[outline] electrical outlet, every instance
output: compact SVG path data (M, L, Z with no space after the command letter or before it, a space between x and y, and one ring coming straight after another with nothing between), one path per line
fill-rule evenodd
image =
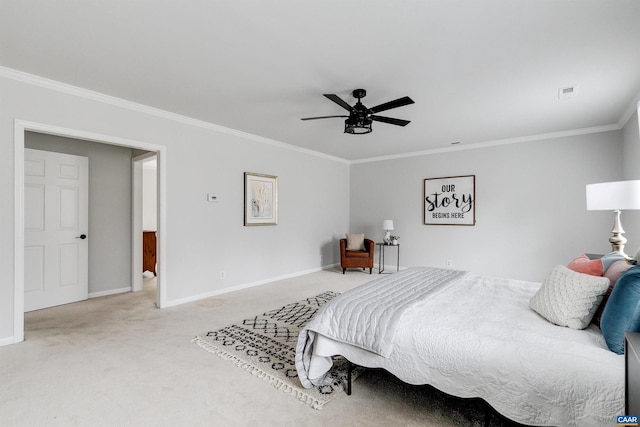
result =
M452 261L453 260L447 260L446 263L446 267L451 268L453 264Z
M226 272L222 271L220 273L220 279L225 279L225 273Z

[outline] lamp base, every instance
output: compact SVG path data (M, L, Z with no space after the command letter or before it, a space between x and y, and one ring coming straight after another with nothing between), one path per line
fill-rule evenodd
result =
M611 231L611 236L609 239L613 252L617 252L626 258L630 258L624 251L625 244L627 243L627 239L623 236L624 230L621 224L620 218L621 210L614 210L614 225Z
M612 251L619 253L626 258L630 258L624 251L625 246L627 239L620 233L612 233L612 236L608 239L611 244Z

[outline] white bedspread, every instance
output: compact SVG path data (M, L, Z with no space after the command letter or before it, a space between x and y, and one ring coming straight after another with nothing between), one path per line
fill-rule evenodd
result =
M317 315L305 326L306 333L313 334L318 333L337 341L353 345L387 358L392 350L398 324L407 311L436 293L470 273L457 270L420 267L414 267L390 276L382 277L343 293L321 308ZM299 335L303 343L307 338L304 332Z
M615 424L615 416L624 414L624 357L609 351L598 328L594 326L582 331L556 326L548 322L531 310L527 304L541 284L472 275L468 275L454 285L446 286L430 298L408 310L398 323L394 347L386 357L318 335L305 344L313 348L308 367L303 371L297 364L299 375L321 375L331 366L330 355L341 354L357 365L384 368L408 384L430 384L447 393L461 397L481 397L507 418L529 425L547 425L598 426Z

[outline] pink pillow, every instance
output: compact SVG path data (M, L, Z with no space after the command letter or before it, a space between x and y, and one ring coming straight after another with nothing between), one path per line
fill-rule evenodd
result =
M595 276L604 276L604 270L602 261L599 259L590 260L587 255L584 254L577 257L570 262L567 267L572 270L576 272L587 274Z
M610 282L610 288L612 290L620 276L634 265L629 263L624 259L615 262L610 266L604 274L604 278L605 277L609 278Z

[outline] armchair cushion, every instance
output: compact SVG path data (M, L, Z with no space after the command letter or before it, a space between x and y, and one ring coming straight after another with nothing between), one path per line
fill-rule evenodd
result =
M363 258L367 259L369 256L369 252L362 250L363 251L358 251L346 250L345 255L346 258Z
M346 236L347 244L346 251L360 251L365 250L364 241L364 234L351 234L347 233Z

